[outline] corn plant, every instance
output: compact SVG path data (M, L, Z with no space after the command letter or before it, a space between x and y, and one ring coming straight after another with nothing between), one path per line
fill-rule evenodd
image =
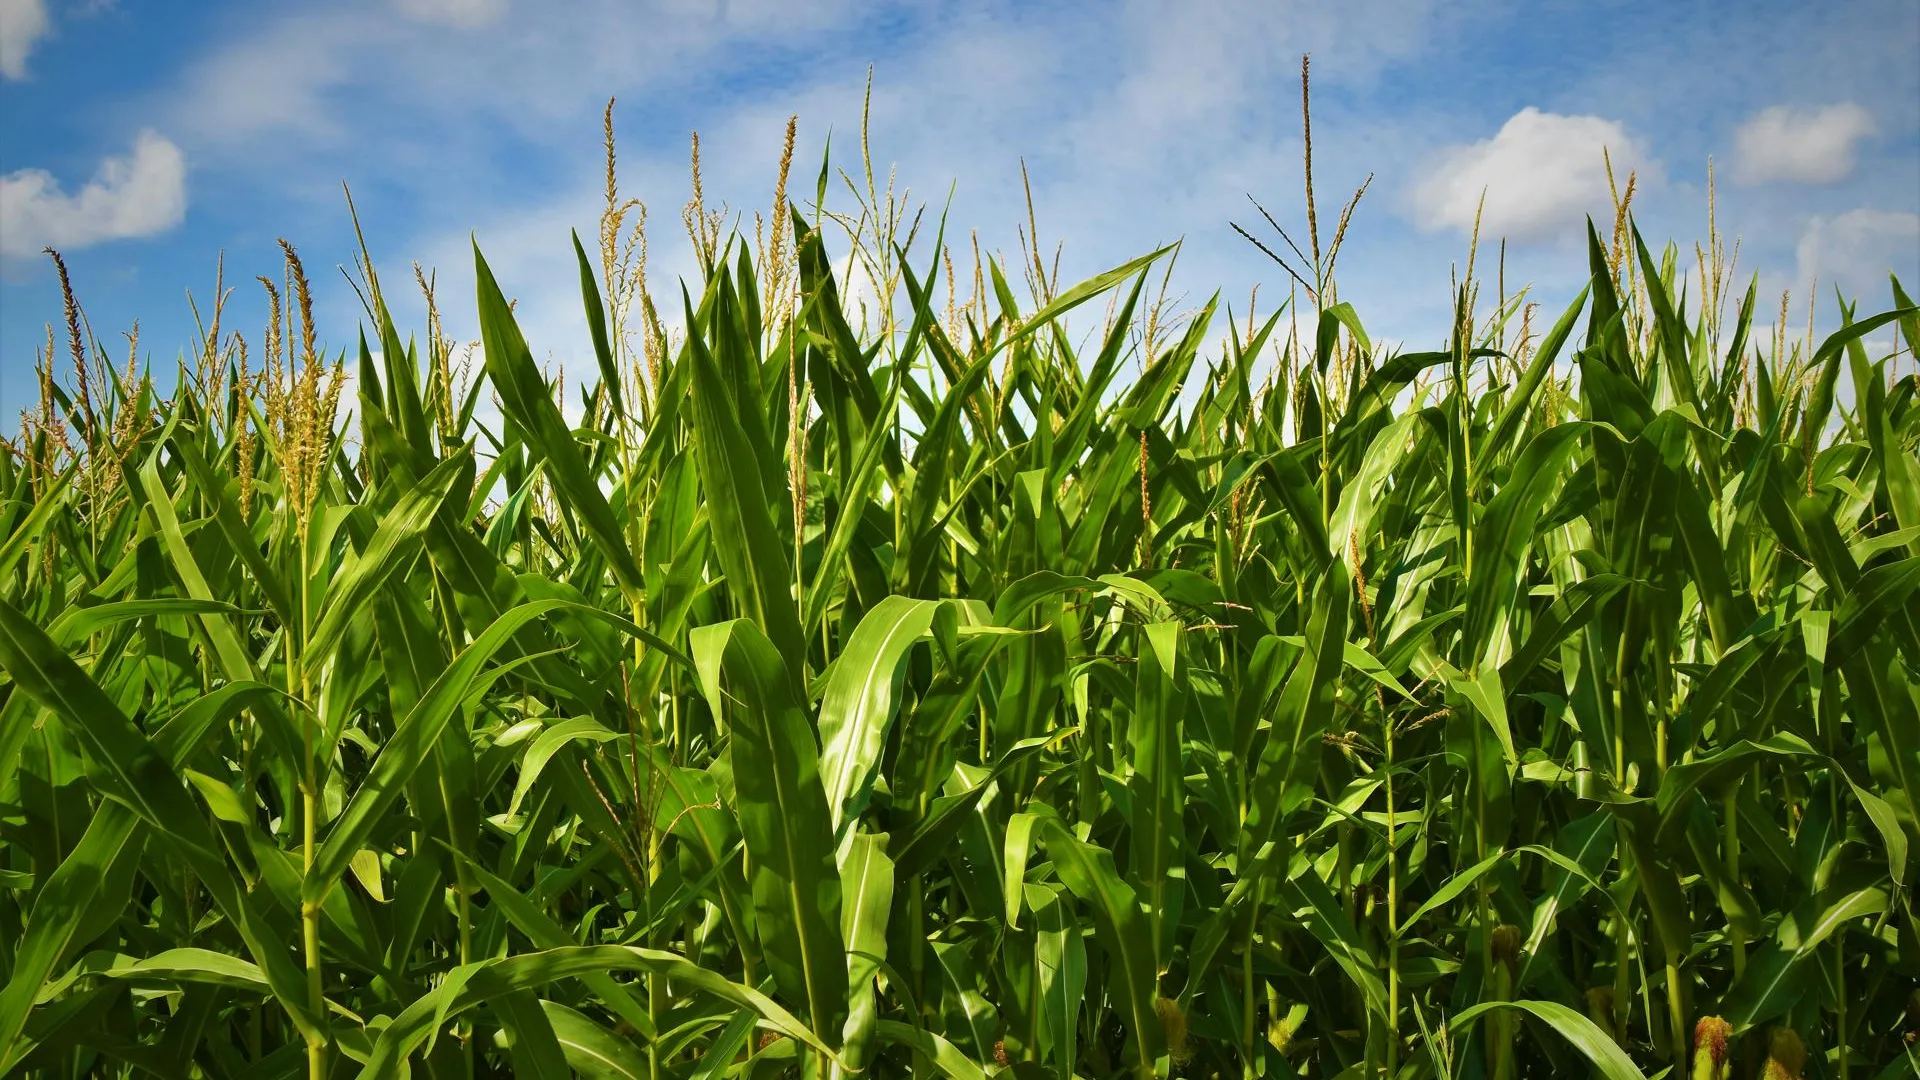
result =
M1885 338L1920 346L1920 314L1894 281L1894 307L1806 341L1759 340L1753 287L1731 313L1676 293L1678 254L1654 255L1623 214L1609 242L1589 227L1589 285L1537 341L1523 294L1478 320L1471 270L1439 351L1384 350L1335 291L1316 236L1299 298L1262 320L1152 301L1162 250L1065 289L1031 247L1017 266L978 257L969 302L943 231L929 242L867 170L853 215L827 214L825 170L810 213L780 190L756 251L696 199L685 215L706 275L671 303L646 292L640 209L615 199L609 126L609 201L599 260L574 238L597 371L571 420L477 248L478 370L443 333L430 278L425 341L406 340L368 259L360 340L328 358L292 247L253 355L214 306L204 345L164 399L136 362L119 374L68 303L70 378L42 357L42 400L0 473L0 1071L11 1075L805 1077L1843 1077L1912 1075L1920 952L1911 888L1920 764L1920 381ZM876 286L867 311L842 293L852 272ZM836 266L826 236L837 225L853 240Z

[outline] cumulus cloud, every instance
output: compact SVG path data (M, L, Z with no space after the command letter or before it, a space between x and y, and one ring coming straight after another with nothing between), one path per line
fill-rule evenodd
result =
M1616 177L1623 186L1629 171L1638 171L1642 188L1661 181L1660 168L1618 122L1597 117L1547 113L1530 106L1510 118L1492 138L1443 150L1411 189L1410 203L1416 225L1426 232L1447 228L1470 232L1484 191L1483 235L1523 239L1539 238L1579 227L1584 214L1610 205L1604 153L1611 158Z
M1857 208L1831 218L1815 216L1806 224L1796 249L1798 276L1803 282L1818 278L1821 282L1839 286L1842 292L1854 296L1883 296L1887 287L1886 276L1890 270L1902 277L1903 283L1920 280L1920 213Z
M444 24L460 27L476 27L490 23L506 12L507 0L399 0L399 8L403 14L418 21Z
M1778 181L1807 184L1827 184L1843 179L1854 170L1857 143L1877 131L1873 117L1865 108L1851 101L1819 108L1804 109L1776 106L1764 109L1742 124L1735 135L1735 180L1744 184Z
M43 169L22 169L0 177L0 256L30 255L46 245L73 250L113 239L151 236L176 226L184 217L186 203L184 155L174 143L151 130L140 132L129 155L104 159L93 178L72 195L63 191L57 178Z
M31 52L40 39L51 31L51 22L43 0L0 0L0 76L10 80L24 79L27 75L26 62Z

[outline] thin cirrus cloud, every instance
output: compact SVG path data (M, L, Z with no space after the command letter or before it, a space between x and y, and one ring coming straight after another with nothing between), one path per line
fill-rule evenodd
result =
M43 0L0 0L0 77L10 80L21 80L28 76L27 62L31 53L40 40L52 31L52 23Z
M1663 179L1659 165L1619 122L1588 115L1560 115L1528 106L1509 119L1492 138L1442 149L1430 162L1410 188L1408 202L1415 225L1428 233L1445 229L1470 233L1478 216L1482 235L1540 241L1579 227L1585 214L1605 207L1611 198L1605 163L1610 160L1618 182L1624 185L1629 172L1638 172L1641 187L1658 183Z
M438 23L464 28L483 26L499 18L507 10L507 0L399 0L399 10L407 17L419 22Z
M185 156L178 146L153 130L143 130L136 138L130 154L105 158L92 178L77 191L68 194L55 176L43 169L27 168L0 176L0 254L10 258L30 255L47 246L73 250L116 239L152 236L172 229L184 219L187 202Z
M848 3L832 0L791 7L763 0L733 0L714 9L703 3L652 4L644 16L618 0L586 0L543 7L497 0L344 0L332 5L299 5L187 56L172 85L157 94L156 109L217 167L285 172L290 166L358 154L404 127L414 150L423 138L442 151L488 141L547 142L558 127L595 115L608 94L663 93L674 107L688 84L720 97L741 74L725 55L816 40L815 31L845 24Z
M1818 108L1775 106L1761 110L1740 126L1735 135L1735 181L1744 184L1783 182L1803 184L1830 184L1846 178L1855 168L1858 144L1878 131L1872 113L1854 102L1845 102Z
M1860 295L1870 290L1883 294L1889 269L1907 281L1920 280L1920 213L1858 207L1835 216L1813 216L1805 226L1796 248L1797 273L1802 281L1818 280L1839 285L1843 292Z
M1912 65L1895 41L1916 20L1905 0L1868 0L1820 18L1779 0L1747 20L1672 20L1660 5L1627 5L1593 24L1623 20L1637 31L1593 35L1594 49L1550 65L1515 64L1509 30L1547 54L1563 32L1486 0L1223 0L1196 13L1170 0L1091 5L747 0L584 1L543 7L524 0L354 0L265 8L217 0L174 48L136 64L66 65L56 48L128 47L180 23L154 6L125 4L83 26L77 13L99 0L0 0L0 13L47 10L57 38L4 35L37 85L0 84L25 104L6 116L8 193L41 236L6 235L9 251L36 250L53 221L69 236L106 237L140 214L80 213L100 153L134 163L126 136L144 127L163 132L193 164L193 211L163 243L100 243L76 263L98 324L143 319L148 340L194 339L178 282L222 250L250 267L277 254L261 237L292 236L315 264L348 261L354 247L338 183L350 181L378 259L437 266L449 331L467 337L474 235L512 296L537 354L591 370L568 227L590 239L601 201L600 116L608 97L618 95L622 187L653 205L652 279L661 290L696 267L675 219L687 192L687 131L699 128L709 201L765 210L787 115L801 115L797 196L806 196L830 132L836 163L858 174L860 137L869 134L883 184L892 162L933 223L947 209L958 262L978 226L983 251L1017 268L1029 187L1047 255L1064 243L1063 281L1079 279L1164 242L1185 238L1169 296L1198 305L1214 287L1235 298L1262 282L1262 310L1289 280L1228 227L1250 222L1249 192L1291 229L1303 221L1298 57L1313 54L1315 171L1323 226L1367 174L1376 174L1340 260L1341 289L1380 336L1422 341L1448 320L1447 262L1461 258L1484 190L1483 239L1511 238L1507 280L1530 283L1550 307L1578 291L1585 260L1568 249L1590 212L1605 231L1613 216L1601 151L1608 150L1620 185L1637 169L1636 211L1650 242L1697 237L1706 203L1698 178L1710 153L1725 165L1718 224L1744 240L1743 261L1788 283L1807 233L1812 266L1838 260L1856 208L1917 211ZM1858 160L1846 185L1761 184L1735 189L1735 131L1771 103L1869 102L1881 137L1847 143ZM60 297L37 259L0 267L0 347L27 356ZM1847 64L1763 65L1729 76L1675 62L1712 42L1749 56L1847 55ZM317 274L328 325L351 326L361 310L350 290ZM1894 229L1879 260L1907 273L1920 243ZM836 172L828 201L845 210L849 195ZM106 149L77 155L74 141L106 136ZM1651 52L1639 27L1673 34Z

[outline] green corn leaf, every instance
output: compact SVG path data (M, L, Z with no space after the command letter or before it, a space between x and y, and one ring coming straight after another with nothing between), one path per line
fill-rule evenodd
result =
M1129 879L1144 901L1156 973L1165 971L1171 964L1174 932L1179 923L1186 893L1185 768L1182 758L1185 682L1181 653L1181 629L1178 623L1156 623L1143 628L1144 643L1137 666L1134 713L1129 727L1133 765L1133 811Z
M646 1060L630 1042L619 1038L582 1013L557 1002L542 999L537 1003L545 1016L569 1066L579 1075L597 1080L640 1080L651 1075Z
M1143 1075L1159 1067L1157 1063L1165 1051L1165 1037L1155 1010L1157 993L1151 942L1141 929L1137 893L1120 879L1109 852L1076 839L1058 820L1043 820L1038 831L1056 871L1075 897L1088 907L1106 955L1115 1007L1122 1013L1128 1037L1128 1058Z
M480 327L487 372L505 411L548 467L553 483L595 541L597 549L624 588L635 591L642 589L642 576L621 529L581 454L536 366L507 301L476 243L474 253Z
M1326 568L1313 592L1312 615L1305 637L1306 649L1281 693L1276 721L1256 764L1239 852L1244 861L1275 837L1282 817L1305 799L1301 788L1318 757L1320 737L1331 721L1334 694L1343 657L1348 613L1348 584L1345 564L1336 560Z
M849 1064L858 1069L866 1067L873 1055L880 1010L874 977L886 960L888 919L893 904L894 866L885 853L886 835L863 833L853 836L840 871L842 936L847 948L848 1014L843 1033L842 1052Z
M835 1053L797 1018L762 993L724 978L670 952L627 946L599 945L566 947L519 954L478 963L459 985L450 982L412 1002L380 1031L362 1075L372 1080L398 1076L408 1055L425 1040L431 1027L461 1015L467 1010L514 993L591 972L635 971L656 973L671 978L688 989L752 1011L777 1032L806 1045L832 1060Z
M320 1034L324 1021L308 1014L304 983L290 954L271 933L250 897L234 879L199 811L190 800L186 790L153 745L79 668L13 606L0 600L0 663L18 686L55 714L86 746L109 778L106 794L131 810L191 866L224 912L232 920L255 959L266 973L277 997L304 1033Z
M426 333L402 329L369 264L358 275L368 329L340 333L291 258L271 330L248 350L211 327L182 372L50 369L0 478L0 1072L302 1075L927 1076L1676 1076L1689 1071L1690 1021L1717 1014L1735 1023L1734 1070L1755 1066L1768 1028L1792 1027L1827 1071L1898 1072L1910 961L1913 809L1920 797L1919 380L1881 343L1914 338L1920 315L1898 282L1878 312L1836 292L1837 326L1806 340L1733 279L1718 236L1697 253L1589 222L1583 290L1548 326L1522 289L1480 315L1468 275L1435 351L1392 352L1328 280L1280 305L1156 295L1160 250L1077 284L1060 279L1025 222L1018 260L982 253L976 269L867 171L826 160L807 206L776 206L777 239L702 215L678 306L626 265L624 227L609 272L576 234L561 285L578 290L594 365L568 389L536 360L490 267L475 251L480 362L470 364L425 270ZM335 371L353 362L352 396L332 414Z
M542 600L525 603L500 616L475 639L434 682L381 750L368 774L326 836L312 865L306 871L301 895L305 903L318 903L331 891L348 864L423 761L462 702L477 689L506 673L505 667L484 668L525 625L556 612L573 612L608 624L672 655L679 655L671 646L619 617L591 607L562 600Z
M783 544L776 534L772 500L785 494L768 490L760 468L748 466L765 456L748 442L739 412L756 406L741 387L727 383L717 362L698 333L690 337L687 360L692 372L693 444L703 492L713 524L714 552L743 611L788 661L786 678L796 691L802 683L805 651L801 626L792 591L794 576ZM698 325L690 299L684 304L689 325Z
M1466 596L1466 640L1470 653L1483 666L1496 667L1509 658L1508 633L1528 547L1534 542L1534 527L1559 482L1568 459L1576 451L1578 438L1588 430L1584 425L1569 423L1551 428L1530 440L1513 467L1513 478L1489 503L1474 536L1474 568Z
M762 944L778 985L793 999L804 1003L812 1028L824 1038L838 1032L847 996L847 970L840 928L841 893L815 734L793 693L788 668L772 642L749 621L739 620L694 631L691 647L715 715L724 716L731 734L737 812L753 870L753 898ZM725 697L739 703L728 708Z
M984 1080L988 1074L940 1035L897 1021L881 1021L879 1031L882 1038L891 1043L909 1047L917 1051L949 1080Z
M1821 944L1853 921L1885 912L1888 899L1883 889L1868 887L1840 896L1814 896L1790 912L1765 946L1749 962L1746 973L1728 991L1721 1004L1721 1015L1740 1032L1788 1011L1807 988L1803 967Z
M1585 1057L1608 1080L1646 1080L1645 1076L1617 1043L1588 1018L1575 1010L1556 1002L1532 1000L1483 1002L1461 1011L1448 1022L1449 1029L1462 1030L1475 1019L1489 1012L1501 1009L1517 1009L1530 1014L1553 1029Z
M536 1077L545 1080L568 1080L571 1072L563 1049L548 1018L531 990L516 989L500 995L491 1002L492 1010L507 1037L510 1061L515 1076Z
M854 630L828 676L819 711L820 773L832 829L838 834L863 810L874 770L897 711L907 654L914 644L928 637L941 603L889 595L869 611Z
M71 472L76 466L70 466L67 473L54 480L22 520L13 525L4 542L0 542L0 577L10 576L22 557L64 506L71 488Z
M405 494L382 519L371 541L348 561L330 587L328 604L306 645L306 662L315 669L327 667L350 619L356 617L384 582L401 570L421 546L423 534L437 516L450 495L461 488L460 479L470 482L471 459L453 456L442 462Z

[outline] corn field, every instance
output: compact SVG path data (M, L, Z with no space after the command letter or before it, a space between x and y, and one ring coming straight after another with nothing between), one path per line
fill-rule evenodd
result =
M752 242L696 200L684 216L705 276L669 298L646 290L641 207L615 198L609 140L609 200L598 249L574 239L597 370L573 386L541 365L477 247L479 352L447 339L427 275L425 336L402 339L399 294L359 266L366 321L357 344L322 346L298 253L258 291L267 330L236 334L221 290L171 392L91 338L69 289L64 369L50 330L37 405L0 472L0 1073L44 1077L838 1077L1844 1078L1912 1076L1920 1057L1920 936L1911 891L1920 765L1920 313L1894 280L1892 308L1803 340L1730 280L1716 239L1688 298L1677 248L1655 255L1629 220L1588 232L1589 285L1542 334L1524 292L1483 305L1471 266L1437 352L1382 348L1337 293L1316 230L1290 302L1265 315L1165 303L1166 250L1064 289L1032 247L955 274L952 242L867 174L848 216L779 195Z

